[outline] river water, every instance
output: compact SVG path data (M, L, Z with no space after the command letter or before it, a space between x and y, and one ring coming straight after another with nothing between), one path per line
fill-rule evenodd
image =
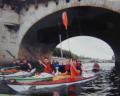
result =
M41 93L42 92L39 92L36 94L33 93L28 95L22 95L18 94L13 96L120 96L119 87L118 85L120 84L116 84L112 81L111 77L114 75L112 74L111 73L112 68L113 70L114 64L112 63L102 63L100 64L102 71L101 69L101 73L100 75L96 80L83 84L77 84L69 86L63 86L57 90L56 89L51 91L48 91L48 93L46 88L45 91ZM85 70L91 70L93 65L92 63L87 63L82 65L84 71ZM2 96L1 94L0 96ZM11 94L10 96L12 96Z

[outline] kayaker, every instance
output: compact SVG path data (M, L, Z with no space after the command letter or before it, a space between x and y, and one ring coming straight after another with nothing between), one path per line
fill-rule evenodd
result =
M80 64L78 64L76 59L70 59L68 64L66 64L65 69L67 74L70 74L72 76L80 76L81 74L81 68Z
M59 62L58 61L54 61L53 59L52 66L55 73L56 73L57 70L55 69L58 68L59 70Z
M67 63L66 61L65 70L66 72L65 73L69 75L70 73L70 59Z
M81 61L78 60L76 66L77 70L81 71L80 72L80 75L82 75L82 65Z
M28 59L23 59L20 63L19 65L21 70L24 71L31 71L32 69L32 65L26 60Z
M59 66L59 72L64 73L66 72L65 68L65 64L63 63L62 62Z
M80 70L77 69L77 60L75 59L71 59L70 62L70 72L72 77L76 76L80 76Z
M8 67L14 68L19 70L20 68L19 63L21 63L17 61L20 61L18 59L14 59L9 65L11 65Z
M52 75L53 69L53 68L48 58L46 57L44 57L42 62L39 58L39 61L38 59L39 65L37 65L36 70L36 74L40 74L42 72L51 73Z
M18 65L17 64L16 59L14 60L10 63L10 67L14 67Z
M60 66L58 61L53 61L52 64L53 72L55 76L56 74L56 77L59 73L59 66Z
M99 64L95 62L93 66L93 70L91 71L95 72L99 72L100 70L100 65Z

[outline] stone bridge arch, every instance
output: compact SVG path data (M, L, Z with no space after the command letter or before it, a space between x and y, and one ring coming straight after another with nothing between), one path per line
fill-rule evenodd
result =
M70 0L69 4L68 2L67 4L66 0L59 0L57 1L59 2L57 6L56 3L54 1L50 1L47 7L40 5L39 6L37 10L32 6L28 9L30 10L26 12L24 12L24 10L22 15L20 15L20 24L19 37L18 41L19 39L19 45L25 35L28 31L35 23L39 21L43 18L51 14L60 10L62 10L68 8L82 6L87 6L96 7L103 8L116 12L118 12L119 14L120 10L120 3L119 3L120 1L114 0L116 1L112 0Z
M21 24L18 36L19 37L18 42L19 46L24 42L25 38L25 37L29 36L26 34L29 32L32 34L31 32L36 32L34 31L37 27L36 26L38 23L40 28L40 23L42 20L42 23L45 19L46 18L52 14L66 10L70 8L76 8L80 7L96 9L97 8L99 10L104 10L104 12L108 12L109 14L107 23L109 20L114 23L110 23L107 26L112 28L106 31L110 31L110 33L107 33L109 32L103 34L99 33L97 33L95 34L91 29L91 33L88 33L87 30L84 29L83 33L78 34L78 33L72 35L72 33L70 33L70 37L77 35L87 35L91 36L91 35L101 39L108 43L112 48L115 54L116 60L116 64L120 63L120 56L119 41L115 39L119 38L120 35L116 35L119 34L120 28L119 30L120 26L118 25L120 25L118 21L119 21L120 13L119 15L120 6L119 8L120 3L118 3L118 1L106 0L82 0L80 1L76 0L72 0L68 3L65 1L60 0L58 5L56 5L56 3L52 1L49 2L48 7L45 7L41 5L40 4L37 10L32 6L28 9L30 10L26 12L25 13L23 9L23 13L20 17L20 24ZM53 49L58 42L59 41L55 39L57 42L54 42L53 46L52 44L51 46L51 50ZM42 26L41 28L45 28L49 26ZM114 22L110 19L113 19L116 21ZM26 44L31 42L27 42L26 40ZM19 49L20 47L18 47L18 51L19 53ZM107 18L106 15L104 19ZM105 31L101 30L100 32ZM60 30L64 30L63 28ZM43 40L43 42L47 42L45 41ZM113 15L114 18L112 18ZM65 37L63 39L64 41ZM110 16L111 14L111 17L109 17ZM107 25L103 26L104 27ZM115 32L117 33L112 33ZM102 20L101 18L100 20ZM117 20L115 20L116 18ZM60 26L62 26L61 24ZM42 31L44 31L43 29ZM45 45L44 47L46 47ZM116 28L118 29L115 29ZM63 35L64 36L64 33Z

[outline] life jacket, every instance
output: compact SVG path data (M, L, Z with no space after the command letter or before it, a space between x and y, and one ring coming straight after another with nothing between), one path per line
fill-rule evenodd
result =
M95 63L93 67L93 69L99 70L100 68L99 64Z
M66 64L68 65L65 65L65 70L68 71L70 70L70 65Z
M67 73L70 74L70 66L71 65L67 64L65 66L65 71L69 72Z
M51 64L46 64L44 67L44 72L48 73L52 73L53 70Z

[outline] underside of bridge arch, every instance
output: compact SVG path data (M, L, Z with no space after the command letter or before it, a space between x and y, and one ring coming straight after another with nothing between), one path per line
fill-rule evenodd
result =
M24 36L20 46L19 55L20 56L35 57L35 58L39 56L51 56L54 49L59 42L59 34L63 35L62 36L62 40L64 40L74 36L91 36L99 38L103 40L109 44L112 48L115 54L116 61L116 65L120 65L120 45L119 40L120 34L120 14L106 9L95 7L86 6L82 7L78 7L70 8L62 10L59 11L49 15L40 20L30 28L28 32ZM62 20L62 14L65 10L68 14L68 30L66 31L63 25ZM68 37L66 36L66 32L68 32Z

